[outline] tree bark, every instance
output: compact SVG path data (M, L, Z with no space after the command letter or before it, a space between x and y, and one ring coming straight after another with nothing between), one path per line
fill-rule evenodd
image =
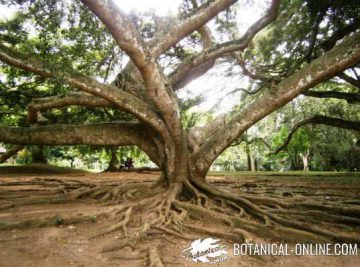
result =
M84 144L88 145L109 146L119 146L136 145L146 153L155 164L159 164L159 155L155 145L148 137L141 124L137 123L98 123L100 124L78 125L54 125L27 127L8 127L0 126L0 142L22 145L28 144L35 145L79 145Z
M308 225L300 220L274 214L291 205L277 199L253 197L248 194L241 196L217 189L205 181L206 174L214 160L249 128L263 118L321 82L333 77L360 62L360 33L352 34L332 49L300 70L280 81L275 77L269 88L238 112L231 114L231 119L221 115L205 126L185 131L181 122L179 102L174 92L194 77L199 77L212 67L216 59L245 49L260 30L276 19L280 1L272 0L269 11L240 38L217 45L211 44L208 33L204 31L206 24L220 12L234 4L237 0L208 0L193 12L146 43L131 18L118 8L114 1L82 0L85 5L104 23L121 50L129 56L130 62L117 78L118 86L105 84L60 65L50 65L37 57L25 55L0 43L0 60L17 68L48 78L55 78L83 92L67 94L62 98L57 96L31 102L28 110L30 123L38 122L37 116L40 111L71 105L79 105L89 107L110 107L125 111L136 117L137 123L115 123L80 125L52 125L14 128L0 126L0 141L14 144L53 145L74 145L83 144L103 146L114 146L137 145L163 170L162 179L152 186L135 183L103 188L94 187L76 192L76 197L95 196L104 200L114 200L119 203L111 213L124 215L121 220L106 230L105 234L121 229L128 233L123 239L125 245L132 244L151 229L173 226L164 230L177 233L189 227L185 219L193 215L214 219L231 226L245 225L245 230L261 232L269 225L273 225L270 232L283 231L291 227L296 228L296 234L301 230L318 233L337 241L354 241L352 237L340 236ZM201 52L196 51L184 60L169 77L160 65L160 55L194 31L199 31L203 40L203 48ZM340 211L345 214L360 213L356 209L320 206L325 210ZM298 152L293 152L293 164L301 168L301 159ZM249 152L249 170L256 170L256 163ZM151 251L150 262L160 262L157 252ZM132 213L134 209L146 211L144 219ZM231 235L237 240L244 235L234 231ZM233 216L234 208L240 212L239 216ZM144 222L143 227L139 227L139 222ZM125 231L130 226L132 231Z
M108 168L105 170L111 172L115 172L119 170L119 167L117 166L119 162L118 162L116 153L117 149L118 148L114 146L110 148L110 159Z
M250 167L251 172L256 172L257 170L257 164L256 159L252 156L250 154L251 169Z
M324 116L318 115L311 118L302 121L296 124L292 129L288 135L287 138L284 143L277 148L274 152L276 154L280 152L282 150L288 145L296 131L301 127L308 124L320 124L334 127L353 130L358 131L360 131L360 122L358 121L352 121L335 118Z
M255 102L250 104L237 115L224 127L211 137L196 153L192 155L192 161L197 163L193 165L201 172L206 172L216 157L250 127L258 121L275 110L281 107L299 95L322 81L334 76L338 73L356 64L360 61L360 34L358 33L345 40L340 44L320 57L313 61L305 68L300 70L277 84L261 95Z
M56 65L50 66L35 56L24 55L4 45L0 45L0 58L3 62L46 78L57 78L82 91L90 94L77 99L71 94L62 98L54 97L41 101L34 101L29 107L29 122L36 121L37 111L69 105L80 105L93 107L104 106L117 108L132 114L141 122L133 125L113 124L75 126L66 125L44 126L17 129L0 127L0 136L3 141L16 144L62 145L81 144L90 144L115 146L128 145L138 145L163 169L168 183L187 184L189 178L197 176L204 178L213 161L251 126L272 112L319 83L332 77L360 62L360 33L354 34L299 71L275 84L255 101L247 106L229 121L225 118L219 123L210 123L198 130L194 138L192 130L189 135L184 131L181 121L178 101L174 92L177 84L183 80L189 72L200 66L207 68L204 64L216 59L245 49L259 31L277 18L280 1L273 0L267 13L251 27L241 38L214 46L210 42L207 33L203 32L204 50L187 58L179 66L172 75L166 76L157 61L158 57L169 48L194 31L204 29L205 23L236 2L232 0L222 0L208 1L162 35L161 39L157 38L147 43L141 37L134 24L112 1L82 0L84 4L104 23L121 49L130 57L131 62L126 69L134 81L135 90L126 91L127 80L123 83L124 87L120 89L113 85L103 84L94 79Z
M18 146L14 146L13 148L6 152L2 153L0 153L0 163L3 163L23 149L24 149L24 146L22 145L16 145Z
M44 147L41 145L37 145L35 146L34 146L29 149L31 153L32 163L38 163L47 164L47 160L44 154L44 150L43 152Z
M308 149L306 152L301 154L302 159L303 163L303 171L307 172L308 170L309 172L309 155L310 153Z
M76 87L80 90L91 94L114 103L117 107L126 111L136 116L141 121L151 126L161 134L167 131L163 122L151 107L140 99L124 91L120 90L114 86L101 83L94 79L78 73L74 70L70 70L67 67L67 72L64 73L62 66L59 66L43 62L36 57L27 55L24 54L0 44L0 60L13 66L28 71L46 78L56 78L65 82L72 86Z
M303 93L303 95L312 97L321 98L334 98L346 100L348 103L352 104L356 103L360 103L360 94L358 93L348 93L333 91L314 91L310 90L308 91Z
M222 56L231 54L232 52L239 51L243 51L249 44L258 32L265 28L269 24L277 18L280 1L276 0L273 0L269 9L266 14L252 25L241 38L218 45L210 47L197 54L188 57L169 75L170 82L175 90L182 88L192 80L201 76L208 70L212 63L211 62Z

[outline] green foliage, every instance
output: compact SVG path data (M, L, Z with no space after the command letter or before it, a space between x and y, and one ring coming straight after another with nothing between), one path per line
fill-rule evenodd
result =
M5 44L27 54L35 54L51 67L55 62L65 73L71 69L106 82L111 82L114 76L121 70L128 59L118 47L104 25L77 0L71 1L49 0L1 0L0 4L10 6L19 10L14 17L6 21L0 20L0 41ZM297 131L287 148L278 155L273 155L261 141L248 144L244 142L256 138L261 138L271 144L272 150L282 144L293 125L302 120L318 114L353 120L360 120L359 105L349 105L345 101L333 99L320 100L300 97L260 122L246 133L246 139L237 146L228 148L214 164L214 168L226 170L247 170L247 155L255 158L259 168L277 170L287 168L301 168L301 155L310 150L310 162L312 170L346 170L349 150L360 137L358 133L335 129L330 130L325 126L307 126ZM248 87L252 90L259 88L265 90L278 81L306 65L308 61L325 53L320 44L335 32L360 19L360 6L358 0L321 1L313 0L282 1L279 18L259 34L241 55L246 62L249 70L268 78L268 81L250 82ZM26 107L33 98L45 97L64 94L73 90L60 79L45 79L2 63L0 63L0 125L27 126L26 117ZM135 118L121 111L105 108L97 108L71 107L50 110L42 114L50 123L83 124L95 122L131 121ZM74 164L74 159L80 159L83 168L90 168L99 163L98 169L105 168L110 158L110 148L105 147L73 146L75 147L45 147L44 152L50 162L68 166ZM202 49L200 33L195 32L168 50L158 61L166 73L170 73L186 57ZM133 12L130 17L144 40L148 41L169 27L177 18L160 18L152 11L140 13ZM224 42L241 36L236 15L241 7L235 5L218 16L211 24L215 42ZM203 101L201 97L180 102L182 122L186 130L209 120L213 115L198 112L193 108ZM117 148L116 157L120 163L128 157L134 158L136 166L149 164L149 159L136 147ZM326 91L359 92L357 88L335 78L318 86L314 90ZM254 101L259 95L243 95L235 113L239 111ZM190 0L184 0L180 8L179 18L185 18L193 8ZM31 154L27 148L18 154L17 163L26 163L31 161ZM253 0L246 4L256 4ZM236 75L236 71L229 74Z

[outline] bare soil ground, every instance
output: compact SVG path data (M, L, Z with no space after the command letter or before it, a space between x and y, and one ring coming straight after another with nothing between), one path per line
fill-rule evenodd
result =
M96 174L42 166L19 166L17 167L0 167L0 266L4 267L23 266L107 266L147 266L148 262L146 257L133 260L124 260L124 254L129 258L135 255L135 250L128 248L107 253L101 253L102 248L112 242L122 238L122 232L111 233L91 239L110 224L109 213L113 206L90 199L63 202L60 198L58 203L48 203L44 201L35 201L59 189L59 181L66 184L61 194L66 194L66 190L74 184L83 182L99 185L107 185L143 181L154 182L159 176L159 172L150 172L138 173L133 172L103 173ZM356 205L360 205L360 177L354 176L338 177L334 176L330 177L244 176L236 177L231 176L212 176L208 177L211 182L220 188L247 195L259 195L282 199L300 200L306 198L323 203L342 203L349 201ZM221 239L221 243L227 245L227 249L230 255L230 259L218 264L224 266L311 266L315 267L326 266L360 266L360 256L256 256L232 256L232 242ZM168 235L158 235L154 237L149 235L142 240L140 247L158 247L159 255L163 258L165 266L210 266L202 263L191 262L182 257L182 251L190 245L191 241ZM215 229L222 227L208 220L193 220L194 225L204 226ZM351 228L341 230L357 233L360 237L360 225L354 224ZM261 240L255 237L251 240L255 243L265 243L279 242L283 240ZM208 235L197 235L199 239ZM330 225L329 230L337 230ZM41 218L49 218L43 222Z

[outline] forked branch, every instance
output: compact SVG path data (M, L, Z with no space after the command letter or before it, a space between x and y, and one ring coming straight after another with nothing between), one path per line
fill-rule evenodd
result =
M277 18L280 1L278 0L273 0L271 5L266 15L261 18L252 25L240 39L238 39L220 44L220 45L213 46L195 55L190 56L183 61L174 72L170 74L170 82L174 88L180 88L179 84L181 83L184 87L182 80L196 67L206 63L211 60L214 60L228 54L232 53L236 51L241 51L245 49L249 44L258 32L264 28L273 21Z
M55 78L65 82L83 91L100 97L113 103L118 107L133 114L141 120L148 123L155 129L165 129L162 121L156 113L146 103L134 96L113 86L101 83L94 79L78 73L74 70L53 64L51 66L34 56L26 55L0 44L0 60L8 64L41 76L47 78Z
M360 32L349 37L337 46L312 62L305 68L298 71L292 75L286 78L262 94L257 100L250 104L230 121L226 126L213 136L200 148L198 152L193 155L193 161L197 160L201 161L201 168L208 168L219 154L251 126L275 110L283 106L300 94L313 87L321 82L330 78L336 75L340 72L359 63L360 61Z
M121 49L123 49L129 56L141 72L144 69L147 63L147 53L144 42L133 24L129 19L116 4L114 1L110 0L106 1L94 0L81 0L85 6L87 6L106 26Z
M33 124L37 123L37 116L39 111L43 111L56 108L60 108L74 105L78 106L93 107L93 108L100 107L115 107L117 106L113 103L104 99L89 94L78 92L72 92L65 95L61 95L57 96L42 98L33 99L31 103L28 106L28 123Z
M222 11L226 9L238 1L236 0L217 0L213 1L208 1L204 4L198 8L194 10L194 12L189 15L180 22L175 25L168 30L168 33L165 34L160 41L156 39L157 43L153 44L153 54L155 58L156 58L162 54L171 47L190 34L196 30L200 29L204 25Z
M274 151L275 154L279 153L281 150L285 149L298 129L305 125L312 124L320 124L334 127L353 130L358 131L360 131L360 121L355 121L345 120L337 118L329 117L327 116L317 115L315 116L310 118L302 121L298 123L292 128L285 141L285 142Z

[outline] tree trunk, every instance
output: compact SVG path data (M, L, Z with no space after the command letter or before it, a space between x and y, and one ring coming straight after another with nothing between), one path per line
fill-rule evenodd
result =
M245 148L245 149L247 157L247 170L253 172L255 172L257 170L257 166L255 165L257 165L256 161L252 155L251 156L250 146L247 142Z
M115 172L119 170L119 162L117 158L116 151L117 153L117 147L111 147L110 152L111 153L110 158L109 165L107 169L105 170L111 172Z
M37 145L39 146L34 146L30 148L31 155L32 159L32 163L40 163L47 164L47 160L44 154L44 150L43 152L44 147L41 145Z
M0 60L10 65L41 76L61 81L87 94L78 97L73 95L51 97L29 106L30 123L36 122L38 111L74 105L93 107L105 107L116 108L131 114L137 120L133 123L115 123L84 125L54 125L16 128L0 126L0 141L16 144L51 145L68 145L81 144L106 146L137 145L162 169L162 178L154 186L147 183L127 184L118 187L92 188L76 193L76 196L94 196L103 200L124 200L135 199L123 204L116 213L123 217L104 234L121 229L126 232L126 227L137 225L140 221L145 223L140 230L135 228L136 235L126 237L124 245L132 243L152 229L173 226L172 233L179 235L185 227L192 227L185 218L195 216L217 220L230 226L246 226L245 230L260 233L269 225L273 226L270 232L283 231L290 227L330 236L332 240L339 241L338 234L329 233L301 223L298 219L291 220L287 217L275 214L270 210L280 206L280 211L290 205L272 198L262 199L246 195L240 196L216 188L205 181L206 173L216 158L248 129L265 117L316 85L359 63L360 59L360 34L356 33L340 43L336 47L289 76L271 84L256 100L252 101L229 119L216 120L201 129L200 140L195 140L183 129L179 102L174 92L181 83L187 82L186 76L202 67L206 68L197 73L201 76L219 57L228 56L234 52L242 52L251 42L256 33L276 18L280 1L273 0L267 13L248 29L241 38L212 46L198 53L194 51L179 64L171 75L166 75L159 63L159 57L176 44L203 26L220 12L234 4L236 0L220 0L208 1L180 22L170 26L160 37L156 36L148 42L144 40L131 18L119 10L114 1L82 0L85 5L101 20L112 35L119 48L130 58L129 63L120 74L132 78L119 86L102 83L91 77L83 75L68 67L42 60L37 56L29 56L17 51L14 47L0 44ZM136 218L128 225L132 209L145 210L145 218ZM256 165L249 152L250 170L256 170ZM301 165L299 155L295 154L293 160L297 168ZM246 240L241 231L233 234L240 241ZM44 157L41 155L34 158L43 161ZM239 216L233 216L235 210L239 211ZM249 223L248 218L253 218L254 222ZM346 209L347 214L354 212ZM264 223L257 227L258 222Z
M303 162L303 171L309 171L309 153L310 153L308 149L304 154L301 154L301 155Z
M250 171L252 170L251 158L249 146L250 145L246 144L245 151L246 151L247 161L247 170Z
M257 164L256 159L252 156L250 156L251 166L251 172L253 172L257 171L257 165L256 167Z
M348 157L349 171L353 172L354 171L359 171L360 161L360 140L358 140L351 148L349 151Z
M296 170L297 168L296 159L296 155L294 158L289 152L288 156L289 154L290 162L290 170Z

